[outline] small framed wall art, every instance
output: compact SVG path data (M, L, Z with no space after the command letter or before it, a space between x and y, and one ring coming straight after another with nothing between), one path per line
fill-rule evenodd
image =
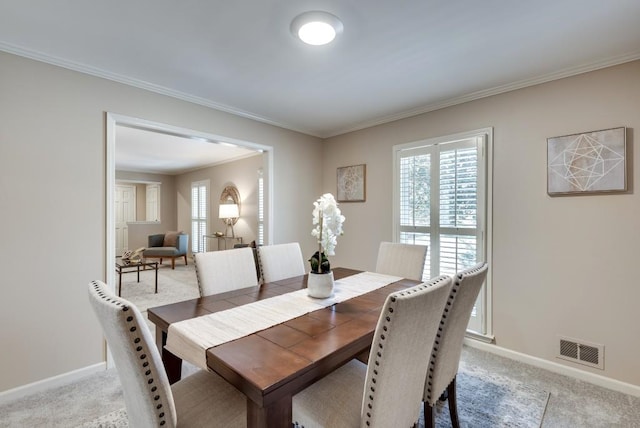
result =
M552 196L561 195L576 195L627 191L626 127L615 128L550 138L547 139L547 193Z
M359 164L361 165L356 165L337 168L337 202L364 202L366 199L366 164Z

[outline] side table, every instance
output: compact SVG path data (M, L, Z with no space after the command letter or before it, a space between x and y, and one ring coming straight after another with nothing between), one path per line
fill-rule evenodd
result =
M145 271L148 267L155 270L155 295L158 291L158 273L159 263L156 261L148 261L143 259L138 262L127 262L120 260L116 260L116 272L119 278L118 281L118 296L121 296L121 292L122 274L125 273L137 272L137 282L140 283L140 270L141 266Z
M236 243L243 244L243 237L229 237L225 236L207 235L203 235L203 238L217 239L217 250L226 250L232 248Z

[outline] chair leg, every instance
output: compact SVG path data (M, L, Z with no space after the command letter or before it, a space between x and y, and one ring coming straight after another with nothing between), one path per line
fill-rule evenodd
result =
M172 269L175 269L175 257L172 257L171 260Z
M182 257L184 257L185 265L185 266L188 265L187 260L187 256L186 254Z
M435 428L435 413L433 407L430 406L427 402L423 402L425 428Z
M457 410L456 387L456 378L455 376L449 385L448 384L447 390L450 418L451 418L452 428L460 428Z

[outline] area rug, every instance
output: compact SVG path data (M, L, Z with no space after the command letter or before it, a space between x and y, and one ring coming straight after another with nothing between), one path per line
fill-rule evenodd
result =
M470 428L537 428L541 426L544 413L550 394L503 376L495 375L480 367L461 365L458 375L457 389L458 393L458 411L461 427ZM119 428L128 427L126 412L124 408L100 417L82 426L84 428ZM437 406L436 415L436 427L441 428L451 428L451 424L447 404ZM424 428L424 419L421 413L419 427Z
M140 280L138 284L136 273L123 274L122 281L121 297L128 300L138 308L147 322L153 335L155 331L155 325L147 320L147 309L153 307L174 303L199 297L199 293L194 264L190 263L189 265L177 264L174 270L168 265L160 265L158 272L158 294L155 293L155 270L140 271Z
M145 311L151 307L163 305L189 299L194 298L199 296L195 271L193 264L185 266L176 264L176 269L171 269L170 265L160 265L158 272L158 294L154 293L155 285L155 270L145 270L140 272L140 281L138 284L136 273L127 273L122 275L122 289L121 296L136 305L140 311Z
M541 427L544 414L550 396L548 392L537 389L527 384L515 381L507 377L491 373L481 367L475 366L467 366L462 362L457 377L458 414L461 427L486 428L502 427L517 428L537 428ZM452 428L447 403L437 405L436 414L438 428ZM420 427L424 426L421 414Z

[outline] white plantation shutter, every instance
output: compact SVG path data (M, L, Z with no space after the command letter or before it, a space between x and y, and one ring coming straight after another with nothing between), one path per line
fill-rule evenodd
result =
M209 180L205 180L203 181L193 182L191 191L192 229L191 233L192 235L192 252L194 253L206 251L204 237L207 233L208 214L209 210L208 197Z
M160 221L160 184L146 184L146 221Z
M431 153L422 149L408 150L400 156L400 242L405 243L427 245L431 247L430 239L431 201L430 189L431 175ZM430 263L426 262L422 279L428 279L432 277Z
M261 168L258 172L258 224L257 245L264 245L264 185L263 172Z
M396 237L399 242L404 243L428 245L427 260L423 274L423 281L442 274L452 275L485 259L485 247L484 236L486 216L486 162L485 155L488 135L483 131L460 138L443 138L396 147L396 199L395 216L397 223ZM486 327L483 323L484 292L477 303L469 328L481 333L486 333Z
M477 242L478 230L478 149L475 139L466 141L441 145L440 156L439 183L439 218L440 240L439 274L446 274L453 275L458 271L474 265L480 260Z

